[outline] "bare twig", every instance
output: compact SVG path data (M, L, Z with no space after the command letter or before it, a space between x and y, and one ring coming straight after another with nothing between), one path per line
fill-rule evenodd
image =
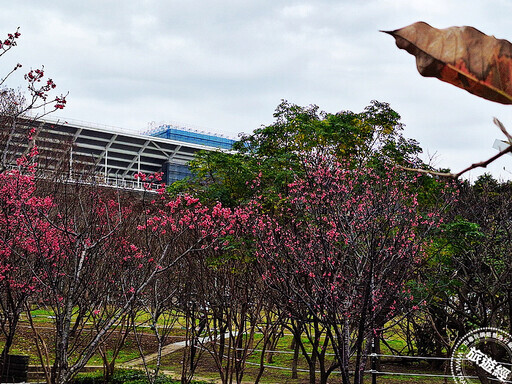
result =
M500 120L495 117L493 119L494 124L497 125L502 132L507 138L508 140L508 144L512 144L512 137L508 132L505 127L501 122Z
M501 151L496 155L488 159L488 160L477 163L475 163L455 175L455 178L457 178L466 172L479 167L483 167L484 168L489 164L506 154L512 152L512 147L510 144L507 148Z
M465 173L473 169L482 167L483 169L488 165L504 155L508 153L512 153L512 135L510 135L503 124L496 118L493 118L493 121L507 137L508 141L507 143L509 146L497 154L486 160L476 163L474 163L468 167L457 173L440 172L429 170L420 169L404 167L399 165L397 167L404 170L409 171L438 176L454 178L458 178Z
M424 174L428 174L436 176L449 177L456 178L457 174L448 173L444 172L439 172L437 171L414 168L405 167L400 165L396 165L397 168L407 171L415 172Z

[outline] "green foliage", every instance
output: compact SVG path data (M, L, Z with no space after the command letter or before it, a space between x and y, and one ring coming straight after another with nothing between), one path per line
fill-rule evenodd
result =
M189 164L194 177L174 184L168 190L174 194L184 192L194 193L206 202L220 201L224 206L236 206L251 199L257 194L263 194L270 210L281 202L281 195L286 195L289 182L304 174L304 161L314 154L333 155L351 166L369 164L376 167L389 162L410 166L418 166L419 162L417 156L422 150L414 140L406 139L400 134L403 129L399 114L390 108L390 104L374 101L361 112L344 111L333 114L319 111L319 107L315 105L303 107L283 101L274 112L275 123L255 130L253 134L244 136L232 146L236 153L212 152L202 152Z
M469 182L458 182L459 193L456 201L445 218L445 223L428 244L429 259L421 269L414 288L415 297L428 299L423 309L427 315L425 324L430 329L418 328L418 338L423 333L434 334L432 351L440 351L454 339L474 328L490 326L512 330L510 315L511 311L512 284L512 202L510 198L512 191L512 183L500 183L487 174L478 178L472 186Z
M119 370L116 370L108 384L148 384L149 382L144 372L140 370L126 369ZM103 374L100 370L92 373L80 374L74 381L75 384L101 384L105 383ZM164 375L160 375L155 379L155 384L180 384L181 380L176 380ZM191 384L208 384L206 381L192 381Z
M250 186L246 181L253 180L258 174L252 160L238 153L232 153L201 151L196 156L194 160L189 163L190 170L195 177L182 180L171 185L168 192L175 194L185 191L201 196L203 201L222 202L224 206L233 206L233 202L239 201L250 194Z
M470 222L461 217L457 217L453 222L448 223L443 226L443 236L438 239L438 246L443 249L443 253L451 256L460 254L479 245L485 236L480 227L477 223Z
M440 230L435 236L432 244L429 249L430 257L422 270L422 284L415 285L415 292L417 297L422 298L430 295L435 302L444 302L446 295L450 295L455 294L461 285L461 281L457 277L456 269L460 267L460 263L465 257L465 252L470 252L484 240L485 236L478 224L470 222L462 217L457 217L452 221L443 225Z
M255 261L252 241L243 237L232 235L223 236L223 243L221 252L214 252L208 257L207 266L213 270L219 270L226 267L231 270L232 273L241 274L246 273L247 269L254 268L254 263Z
M334 114L319 111L318 106L313 105L302 107L283 101L277 108L274 114L275 122L269 126L256 129L252 135L244 136L235 144L234 149L260 159L279 158L291 160L292 167L299 160L314 152L321 152L328 151L339 159L358 161L362 162L371 161L384 157L395 162L405 162L416 161L416 155L422 151L415 141L406 139L401 136L403 125L400 121L400 115L390 108L390 104L374 101L361 112L344 111Z
M417 199L421 208L426 209L445 203L445 196L457 192L458 188L457 184L452 182L446 178L433 176L428 174L421 174L416 177L416 182L410 186L417 195Z

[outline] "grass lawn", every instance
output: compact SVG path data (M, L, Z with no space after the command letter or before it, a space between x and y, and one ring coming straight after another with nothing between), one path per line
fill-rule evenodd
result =
M266 368L260 382L264 383L303 384L309 383L309 377L307 361L301 355L298 361L298 379L292 379L290 368L293 362L292 335L285 334L279 341L275 349L285 353L274 353L271 362L265 361ZM32 333L27 321L22 321L19 328L11 354L30 355L30 365L39 365L39 360ZM442 369L435 370L425 362L415 363L394 362L388 359L382 363L381 371L388 372L402 372L412 374L443 374ZM53 354L52 339L53 330L51 314L45 311L34 311L33 315L39 332L45 341L51 359ZM438 377L425 377L405 375L385 375L377 377L377 384L408 383L427 384L444 382L444 378ZM202 379L218 380L219 376L214 359L204 350L200 355L196 372L196 376ZM180 374L186 349L182 349L163 357L161 369L167 372L174 372L175 376ZM133 336L129 336L116 361L119 367L124 363L139 357L139 350ZM248 358L244 374L244 382L250 383L254 381L259 371L259 365L261 353L256 351ZM149 354L156 351L157 344L155 336L147 329L147 333L142 337L144 354ZM178 325L173 329L169 342L173 343L184 340L185 330ZM118 333L114 332L104 346L110 359L112 354L110 347L114 343ZM90 361L88 365L100 367L103 363L101 357L97 352ZM341 379L338 373L334 373L330 376L329 383L340 383ZM394 348L399 348L402 341L397 338L387 341ZM257 343L261 336L257 335L255 342L255 349L260 349ZM368 373L365 377L365 382L370 383L371 377ZM327 356L327 363L331 362L334 356ZM387 349L382 345L382 353L388 353ZM0 348L4 342L0 337ZM447 382L454 382L450 377Z

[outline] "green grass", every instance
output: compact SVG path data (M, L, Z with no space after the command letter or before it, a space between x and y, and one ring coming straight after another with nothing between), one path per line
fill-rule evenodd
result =
M121 370L117 370L109 382L109 384L144 384L149 383L144 372L140 370L131 370L123 369ZM74 381L75 384L104 384L103 372L99 371L85 374L79 374ZM180 381L165 375L159 375L154 384L180 384ZM203 381L192 381L191 384L210 384L210 383Z
M18 335L10 353L31 356L30 364L35 366L39 363L31 332L28 327L28 323L24 320L22 324L26 331ZM291 371L267 368L261 380L262 383L284 383L296 384L310 381L308 372L298 372L298 380L291 379ZM378 384L407 383L429 384L442 381L442 378L392 375L390 376L378 376ZM195 375L216 381L219 377L213 360L207 353L204 353ZM183 350L163 357L161 369L165 371L180 373L182 366ZM134 340L127 340L116 361L118 365L139 357L139 351ZM255 352L247 359L250 364L246 365L244 380L248 382L255 379L259 368L256 364L260 364L261 352ZM265 356L264 364L268 366L281 367L291 367L293 359L293 353L274 353L272 363L267 363ZM53 323L51 312L39 309L31 312L38 326L53 328ZM404 366L391 365L391 369L412 372L432 372L427 365L419 365L415 363ZM294 352L290 349L293 338L288 332L278 340L275 350L279 351ZM400 350L405 346L405 342L399 331L389 334L387 341L393 348ZM185 330L177 323L171 332L172 336L185 336ZM94 366L104 364L98 352L87 364ZM299 352L298 369L308 370L308 366L305 358ZM256 334L253 345L256 350L263 347L258 342L262 339L262 335ZM340 381L338 373L332 373L330 382L336 383ZM306 346L307 351L311 354L312 348L304 336L302 340ZM387 355L390 351L382 344L380 352ZM326 356L327 366L333 360L335 356ZM147 327L139 327L139 330L145 330L147 334L151 333ZM112 357L112 351L107 352L109 362ZM331 345L326 353L333 353ZM143 383L139 379L135 379L134 383ZM371 376L367 375L367 382L371 381ZM48 346L51 350L51 343L48 339ZM0 339L0 347L4 344ZM165 381L165 383L173 383L173 381ZM88 373L85 377L92 377ZM175 341L183 339L174 338ZM46 337L50 337L47 332ZM80 382L84 384L88 382Z

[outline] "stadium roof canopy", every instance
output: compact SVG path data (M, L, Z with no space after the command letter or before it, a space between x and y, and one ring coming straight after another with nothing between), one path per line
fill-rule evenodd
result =
M37 145L40 162L45 172L64 172L70 180L79 179L83 171L93 169L99 182L109 185L137 189L141 187L140 182L134 175L138 173L150 174L169 171L169 166L185 167L197 151L202 150L214 151L219 149L215 147L215 140L211 141L212 146L135 133L116 128L75 121L64 121L45 118L35 120L28 118L18 120L16 127L2 141L11 143L3 148L13 163L16 158L27 151L30 145L27 139L29 131L33 128L32 142ZM195 132L181 128L185 132Z

